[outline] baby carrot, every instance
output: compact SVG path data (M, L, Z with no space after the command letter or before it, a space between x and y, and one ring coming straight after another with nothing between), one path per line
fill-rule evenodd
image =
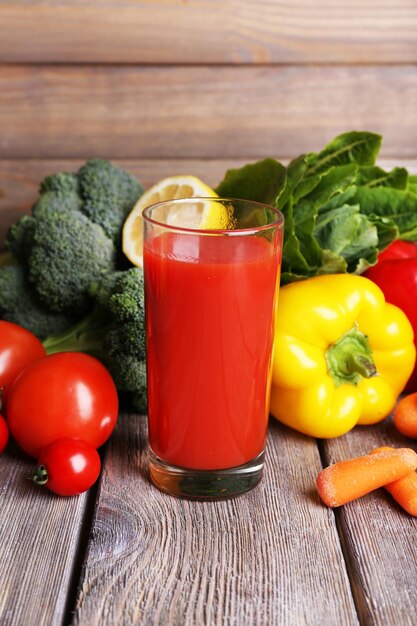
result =
M417 517L417 471L413 471L403 477L383 486L392 496L401 507L410 514ZM394 448L385 447L374 449L371 454L374 454L383 451L391 450Z
M406 448L399 448L368 455L337 463L322 470L317 477L317 487L321 498L326 505L332 507L340 506L404 476L417 468L417 455L413 450Z
M417 393L412 393L400 399L394 411L394 424L401 433L411 438L417 438Z

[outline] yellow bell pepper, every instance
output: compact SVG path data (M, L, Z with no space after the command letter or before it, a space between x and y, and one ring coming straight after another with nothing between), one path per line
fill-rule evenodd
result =
M337 437L347 432L357 424L374 424L390 414L413 369L416 357L411 324L400 309L386 302L382 291L370 280L357 275L343 274L318 276L281 287L276 319L275 342L272 367L271 412L274 417L291 427L311 436L322 438Z

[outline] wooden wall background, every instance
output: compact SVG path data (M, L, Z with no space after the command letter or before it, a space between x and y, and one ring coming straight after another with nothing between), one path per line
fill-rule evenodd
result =
M0 0L0 190L0 236L20 212L27 212L36 194L40 177L63 168L74 169L85 157L102 156L119 161L148 185L171 173L194 173L214 185L227 167L259 157L274 156L285 160L304 151L319 149L337 133L356 128L378 131L385 136L381 156L386 165L398 163L417 169L417 0L189 0Z

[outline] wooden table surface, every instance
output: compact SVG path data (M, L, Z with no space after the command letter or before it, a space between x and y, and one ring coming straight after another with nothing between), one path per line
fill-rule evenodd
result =
M354 129L376 131L384 136L380 165L402 165L417 173L417 6L415 0L323 0L319 3L299 0L0 0L0 242L9 224L32 206L42 176L64 169L74 170L91 155L111 158L139 177L145 188L167 175L192 173L215 186L227 168L271 155L284 160L322 147L338 133ZM33 463L11 445L0 458L0 626L348 626L352 625L415 626L417 618L417 522L401 510L383 489L334 511L324 507L314 489L317 474L326 464L365 453L379 445L411 446L393 430L389 420L378 426L357 428L338 440L317 442L271 421L264 481L253 491L230 501L208 503L177 500L153 489L147 477L146 416L121 415L116 431L103 452L103 469L98 486L78 498L58 498L34 486L27 478Z
M294 625L323 626L367 624L413 626L416 622L417 596L417 545L416 520L403 512L383 489L336 510L327 509L319 500L314 481L321 468L332 462L362 454L379 445L409 446L411 442L399 436L389 421L373 427L359 427L337 440L318 442L274 422L270 424L264 481L251 492L231 500L208 502L181 500L161 493L150 484L147 473L147 428L145 416L121 414L116 431L103 453L103 469L97 488L75 498L60 498L34 486L28 478L33 463L11 446L0 458L0 572L0 613L2 626L53 626L72 624L80 626L149 625L174 626L187 625Z

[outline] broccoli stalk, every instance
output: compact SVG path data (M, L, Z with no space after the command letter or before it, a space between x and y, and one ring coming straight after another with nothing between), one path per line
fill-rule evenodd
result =
M90 313L73 325L59 333L50 335L44 339L43 344L47 353L50 354L67 351L74 352L84 352L90 354L103 361L107 359L106 353L103 347L103 340L106 335L115 325L104 312L97 305Z
M89 314L73 326L60 334L48 337L43 343L47 354L64 351L80 351L89 353L102 361L110 371L120 392L126 392L133 408L141 412L146 411L146 385L144 295L143 274L139 267L122 272L115 272L106 276L100 285L94 287L95 307Z

